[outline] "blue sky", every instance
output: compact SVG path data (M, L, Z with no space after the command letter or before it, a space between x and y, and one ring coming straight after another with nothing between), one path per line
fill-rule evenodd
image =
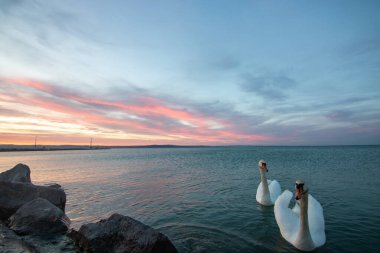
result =
M29 143L37 135L48 144L56 142L77 144L86 143L89 137L95 137L99 144L115 144L119 145L164 143L192 144L315 145L364 144L380 144L380 11L380 1L134 1L0 1L0 114L0 143Z

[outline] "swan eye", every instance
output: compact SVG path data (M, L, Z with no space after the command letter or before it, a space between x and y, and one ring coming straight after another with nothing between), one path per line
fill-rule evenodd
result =
M262 163L262 166L266 166L266 163Z
M296 183L295 186L296 189L303 189L304 184L303 183L299 184Z

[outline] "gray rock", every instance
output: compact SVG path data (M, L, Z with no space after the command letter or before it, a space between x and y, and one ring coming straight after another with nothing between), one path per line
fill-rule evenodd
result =
M65 210L66 199L66 195L63 189L54 187L42 186L37 186L30 183L11 182L5 181L0 181L0 220L5 220L9 218L12 214L16 212L18 208L30 201L39 197L47 200L59 208L63 211Z
M7 171L0 173L0 181L22 182L27 183L31 183L30 172L30 168L26 165L19 163L21 164L18 164L13 168Z
M139 253L178 253L178 252L171 242L166 236L154 229L140 222L129 217L118 214L114 214L109 218L96 223L84 224L78 231L72 230L69 235L73 240L78 250L80 250L86 253Z
M62 186L56 183L52 183L54 184L49 184L45 185L45 186L58 189L62 187Z
M8 228L3 224L0 221L0 252L13 253L38 253L40 252L35 246L30 243L25 241L14 233L13 231Z
M51 203L47 200L42 198L37 198L21 206L9 219L9 227L18 234L21 235L33 234L36 235L45 235L62 234L66 232L69 228L70 222L69 218L65 215L63 211Z

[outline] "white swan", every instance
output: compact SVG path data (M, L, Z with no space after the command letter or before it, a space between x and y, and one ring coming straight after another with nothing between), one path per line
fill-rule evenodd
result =
M268 172L267 166L264 160L260 160L258 165L261 176L261 182L257 188L256 197L257 202L263 205L269 206L274 204L276 200L281 193L281 187L279 183L275 180L271 181L266 179L265 173Z
M298 249L305 251L310 251L324 244L326 240L325 231L323 209L318 201L308 193L308 189L303 181L297 179L296 184L296 197L297 203L291 210L289 207L289 203L293 196L293 195L289 190L285 190L278 198L275 203L274 210L276 221L280 229L281 235L289 242Z

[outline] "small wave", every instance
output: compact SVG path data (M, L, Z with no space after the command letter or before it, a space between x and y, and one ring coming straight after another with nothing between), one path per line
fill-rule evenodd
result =
M269 252L262 245L251 238L245 238L230 231L220 229L215 227L196 224L167 224L156 228L169 236L180 252L206 253L219 252L225 252L227 248L229 252L233 253L236 252L250 252L253 250L264 251Z

